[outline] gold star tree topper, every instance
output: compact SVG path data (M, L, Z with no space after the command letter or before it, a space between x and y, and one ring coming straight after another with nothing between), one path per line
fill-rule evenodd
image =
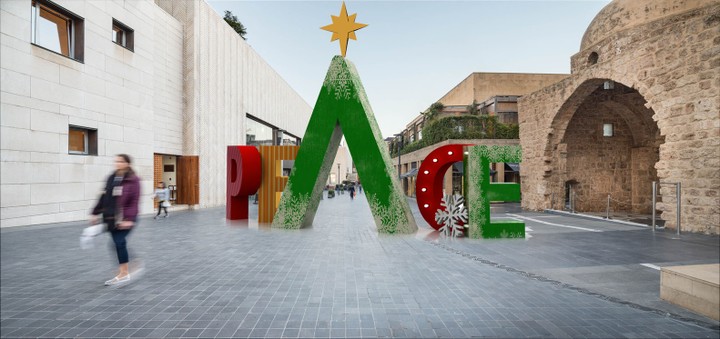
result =
M340 47L343 58L346 56L347 46L349 39L357 40L354 32L369 25L356 22L355 21L357 15L356 13L348 16L345 4L343 1L340 15L338 16L331 15L333 24L321 27L321 29L332 32L331 42L340 39Z

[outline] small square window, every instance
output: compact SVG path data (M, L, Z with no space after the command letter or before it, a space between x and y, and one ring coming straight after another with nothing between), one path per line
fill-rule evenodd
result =
M69 126L68 145L68 154L91 155L97 155L97 130L74 126Z
M114 19L113 18L112 35L112 41L117 44L131 51L135 50L134 49L134 31L129 27Z
M33 0L31 3L31 42L35 45L56 53L78 61L83 61L84 29L84 20L80 17L48 0Z
M609 123L603 125L603 136L606 137L612 137L613 135L613 124Z

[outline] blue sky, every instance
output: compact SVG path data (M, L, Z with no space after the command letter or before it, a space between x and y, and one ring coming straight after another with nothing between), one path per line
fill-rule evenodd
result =
M356 21L370 25L356 32L357 40L349 41L347 57L356 65L384 138L398 132L415 117L473 72L570 73L570 57L578 52L582 36L592 19L609 1L594 0L576 1L373 1L346 1L348 14L358 13ZM339 15L342 1L207 1L219 13L230 9L247 28L247 42L313 107L332 57L340 53L338 41L330 42L331 33L319 28L331 23L331 15Z

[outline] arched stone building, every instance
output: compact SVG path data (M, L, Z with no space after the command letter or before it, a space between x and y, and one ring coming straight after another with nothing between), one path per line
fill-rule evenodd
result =
M576 194L576 211L604 211L609 193L613 199L613 209L637 213L651 213L651 181L682 182L681 230L714 234L720 234L720 1L714 0L615 0L602 9L586 30L578 53L571 57L571 77L521 98L519 105L520 137L523 150L522 177L523 207L532 210L559 208L571 190ZM676 228L675 189L670 185L661 187L659 193L661 217L669 228ZM612 136L603 136L605 124L612 124Z

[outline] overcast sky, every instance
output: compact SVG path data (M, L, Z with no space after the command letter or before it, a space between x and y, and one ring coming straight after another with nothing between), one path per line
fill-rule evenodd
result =
M609 1L604 0L566 1L376 1L346 1L348 14L358 13L356 21L370 25L356 32L357 40L350 40L346 57L356 65L384 138L400 132L412 119L473 72L562 73L570 73L570 57L578 51L584 31L595 16ZM219 13L230 9L247 28L247 41L307 102L310 106L314 105L332 57L340 54L339 42L329 42L332 34L319 28L331 23L331 15L339 15L342 1L207 1Z

